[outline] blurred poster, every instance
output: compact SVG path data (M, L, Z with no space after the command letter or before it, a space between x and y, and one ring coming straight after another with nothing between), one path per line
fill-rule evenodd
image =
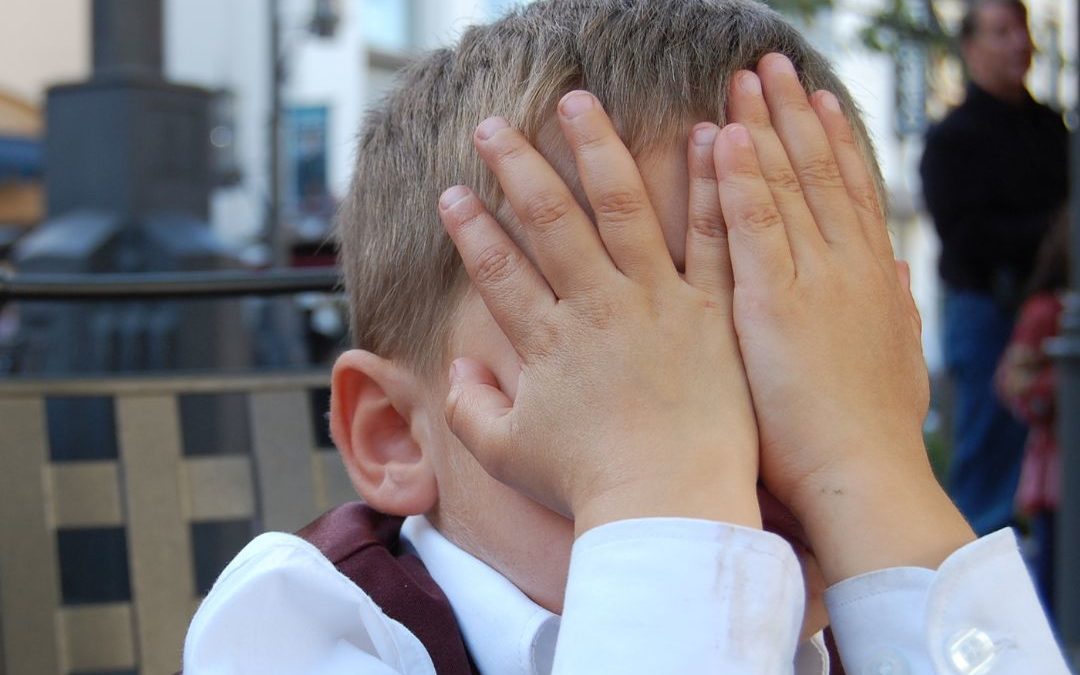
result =
M286 146L287 168L286 212L295 216L301 222L310 218L329 218L334 208L329 191L327 173L327 140L328 108L324 106L289 107L286 111Z

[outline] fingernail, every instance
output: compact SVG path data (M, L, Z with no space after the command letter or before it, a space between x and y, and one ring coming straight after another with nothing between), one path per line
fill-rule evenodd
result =
M753 95L761 95L762 91L760 81L756 74L749 72L744 72L739 77L739 85L744 92Z
M701 147L712 146L718 134L718 128L714 125L708 124L697 127L694 131L692 137L694 144Z
M506 120L502 117L494 116L486 119L476 128L476 136L482 140L486 140L490 138L499 131L509 126Z
M583 91L576 91L568 94L561 100L559 108L563 115L568 119L572 119L583 113L587 112L593 108L595 99L591 94Z
M442 193L439 201L439 205L441 209L445 210L449 209L470 195L469 189L463 186L453 186Z
M841 112L839 102L836 96L830 92L826 91L823 91L820 96L822 106L827 110L834 113L838 113Z
M751 140L747 128L740 124L733 123L728 125L724 128L725 135L728 141L737 146L747 146L751 144Z
M458 360L454 360L450 365L449 376L448 376L451 387L455 386L461 380L461 372L458 365Z

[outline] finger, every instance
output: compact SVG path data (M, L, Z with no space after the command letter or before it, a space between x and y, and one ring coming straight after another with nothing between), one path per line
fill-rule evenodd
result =
M608 252L617 267L627 276L639 280L675 277L675 268L634 159L619 137L599 102L591 93L575 90L564 96L559 105L559 119L564 134L574 154L584 190L595 215L598 230Z
M490 474L497 477L500 470L498 459L507 442L513 403L502 390L493 372L482 364L472 359L458 358L450 366L450 385L445 407L445 418L450 429L465 447Z
M524 357L533 352L531 341L537 324L555 304L556 298L543 278L471 191L460 186L448 189L440 198L439 213L446 229L458 250L466 270L493 317L520 355Z
M721 208L728 230L728 239L735 286L756 290L768 290L784 288L795 279L795 266L784 224L757 162L754 145L747 129L740 124L729 124L721 132L714 148L714 154Z
M713 156L713 147L720 130L715 124L704 123L697 126L691 133L688 148L688 167L689 187L685 263L685 276L688 283L718 298L726 307L730 308L733 285L727 230L721 209Z
M904 299L904 302L916 333L921 337L922 327L922 322L921 315L912 293L911 276L910 267L907 262L899 260L895 260L895 267L898 279Z
M542 155L534 149L520 132L510 127L503 118L493 117L481 122L473 139L481 156L496 176L511 206L524 228L525 236L538 267L557 296L564 298L586 289L595 288L604 272L612 268L611 262L594 227L562 180Z
M797 267L801 258L806 260L825 251L825 243L807 203L801 184L793 169L788 153L774 129L759 78L753 72L741 71L733 79L728 105L729 120L745 125L751 134L763 175L784 221Z
M910 294L911 282L910 265L905 261L899 260L895 260L894 263L897 278L900 283L902 288L907 289Z
M768 54L760 61L757 69L761 80L765 98L772 113L772 124L781 140L806 198L806 202L826 242L836 245L865 243L865 238L822 125L810 104L806 93L790 60L781 54Z
M894 254L876 184L868 167L869 159L857 142L851 124L843 113L835 95L826 91L815 92L811 100L831 147L850 199L857 214L865 236L876 256L883 262L893 259Z

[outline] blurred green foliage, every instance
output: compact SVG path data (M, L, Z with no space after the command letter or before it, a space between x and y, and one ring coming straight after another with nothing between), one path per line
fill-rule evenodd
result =
M943 56L953 49L954 43L940 21L932 0L889 0L883 10L867 15L867 22L860 32L861 41L870 50L897 56L900 45L914 43L928 48L933 56ZM835 8L837 0L763 0L769 5L781 13L811 23L821 10Z
M942 56L950 52L954 47L954 42L942 25L932 3L927 0L923 8L924 15L921 19L913 13L913 0L890 0L885 9L870 16L867 24L859 33L864 44L871 50L896 55L900 45L914 43L928 48L933 56Z
M834 6L834 0L764 0L764 2L781 13L808 21L813 19L817 12L822 9L828 9Z

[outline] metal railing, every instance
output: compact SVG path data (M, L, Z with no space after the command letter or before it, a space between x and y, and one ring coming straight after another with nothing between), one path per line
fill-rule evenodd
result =
M201 272L130 274L34 274L0 275L0 300L103 301L153 299L187 299L266 295L283 295L307 292L335 292L340 290L338 270L331 268L312 268L308 269L278 269L262 272L236 270Z
M233 375L202 374L67 376L24 376L0 380L0 584L0 673L47 673L132 670L147 674L177 671L186 627L199 601L194 560L193 526L224 521L248 521L255 531L294 531L337 503L356 498L336 451L318 442L310 392L329 386L326 369ZM0 301L79 301L174 300L337 291L337 271L314 269L263 272L224 272L136 275L24 275L0 277ZM123 531L130 591L128 600L65 604L60 539L65 533L104 529ZM72 461L55 460L50 447L48 401L53 398L93 397L111 400L116 446L115 458ZM221 393L243 397L250 433L250 446L224 455L185 455L182 435L181 397Z
M243 518L257 522L260 530L294 531L331 506L356 497L334 450L315 446L309 390L328 386L328 373L319 371L284 375L125 377L83 379L41 378L0 381L0 542L0 605L2 609L3 661L9 673L58 673L131 669L144 673L176 672L186 627L197 605L191 524ZM57 532L107 527L124 529L131 589L129 602L69 605L62 603ZM118 453L115 460L51 461L45 400L54 396L103 396L113 400ZM182 451L178 398L184 394L239 393L246 398L252 438L249 453L214 456L185 456Z

